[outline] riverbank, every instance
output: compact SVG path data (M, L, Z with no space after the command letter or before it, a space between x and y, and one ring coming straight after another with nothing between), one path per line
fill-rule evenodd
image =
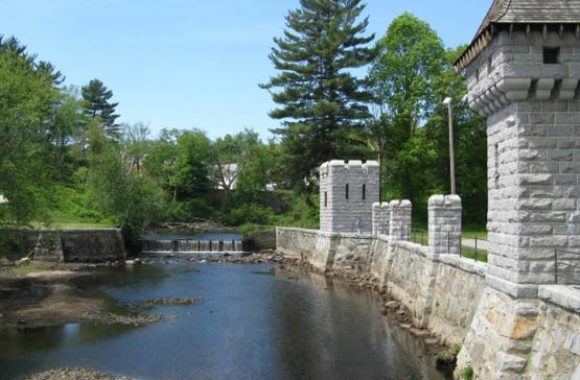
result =
M144 325L157 322L164 317L140 315L136 306L157 305L191 305L204 301L200 298L178 299L168 298L149 300L141 305L126 305L122 314L108 311L105 305L108 300L84 292L77 284L99 281L99 269L112 266L124 266L126 263L94 264L56 264L34 261L24 266L4 268L0 271L0 326L25 328L55 326L68 323L91 322L105 324ZM274 250L264 250L245 257L224 257L213 259L180 258L172 255L155 259L145 259L138 261L136 265L146 265L156 263L168 264L178 261L184 261L202 264L211 263L247 265L272 263L277 265L277 270L290 272L294 271L317 273L329 279L338 281L351 288L364 289L376 292L380 296L382 314L396 321L398 325L413 335L423 339L434 355L446 348L441 337L421 327L413 321L411 311L399 302L370 276L361 276L354 272L336 271L321 271L308 262L295 257L290 257ZM135 265L135 261L129 260L130 265Z
M61 368L41 372L27 376L21 380L133 380L132 378L116 376L101 372L89 369L75 368L76 369L66 368Z
M58 326L70 323L90 322L108 325L142 326L160 321L165 317L139 313L139 305L119 305L107 297L103 295L85 291L83 284L99 282L101 274L98 268L109 267L114 264L97 265L93 264L56 264L33 261L20 266L5 267L0 270L0 327L13 328L24 331L35 328ZM187 300L153 300L149 303L162 302L170 303L187 302ZM117 266L125 264L117 263Z

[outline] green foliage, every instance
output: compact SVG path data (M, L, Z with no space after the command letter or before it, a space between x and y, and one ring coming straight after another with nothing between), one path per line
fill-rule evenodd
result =
M287 208L283 214L277 216L276 221L277 225L291 226L305 228L311 228L315 229L319 228L319 194L299 193L292 191L280 191L279 194L287 205Z
M370 142L381 162L383 199L405 198L413 201L415 222L422 224L426 221L428 198L433 194L450 192L448 124L447 107L442 104L444 97L451 96L454 102L454 118L456 161L456 175L459 195L463 198L465 223L481 224L485 221L487 206L487 162L485 124L459 100L467 93L464 79L454 71L453 63L464 47L445 51L440 39L427 23L406 12L392 22L386 34L379 42L380 53L369 73L377 102L375 120L367 129L366 136L354 136L359 140Z
M85 86L81 87L84 111L87 117L95 119L98 118L101 122L103 127L106 132L106 137L111 141L118 141L120 137L119 125L115 123L119 115L115 114L116 107L118 106L118 103L109 102L113 96L113 92L106 87L99 79L93 79Z
M33 58L25 53L25 48L14 39L3 40L0 35L0 192L9 202L0 205L0 225L21 225L29 223L34 219L47 219L46 207L49 202L49 191L51 184L51 175L55 169L50 160L50 146L46 143L47 137L46 123L53 117L53 107L58 101L58 92L54 87L53 78L45 69L39 70Z
M271 224L274 219L274 214L270 209L258 204L252 203L244 204L237 208L232 209L226 217L226 222L231 225L253 224L264 225Z
M462 380L473 380L475 375L474 373L474 369L470 366L468 366L461 371L461 375L460 375Z
M462 344L455 344L437 354L437 359L438 359L446 361L455 361L458 355L462 348Z
M210 165L211 149L210 141L207 137L204 132L197 130L192 131L185 131L178 137L177 142L176 158L174 166L175 183L179 196L190 198L203 198L208 199L208 195L213 187L210 177L209 169Z
M138 237L149 223L160 216L163 205L163 195L155 184L150 179L139 174L124 160L125 154L116 145L112 145L99 155L93 157L87 183L93 207L103 213L112 217L115 223L126 230L130 231L131 235Z
M364 36L369 19L358 20L365 7L360 0L301 0L299 9L290 11L287 16L284 37L274 39L275 45L269 57L279 74L260 87L271 91L273 101L281 106L270 113L271 117L282 120L284 127L275 131L282 136L282 145L286 153L285 168L295 183L299 182L321 163L329 159L354 154L347 138L350 129L361 127L369 115L366 103L371 99L371 95L365 88L365 82L352 75L352 69L363 67L371 62L377 53L366 45L374 39L374 35Z

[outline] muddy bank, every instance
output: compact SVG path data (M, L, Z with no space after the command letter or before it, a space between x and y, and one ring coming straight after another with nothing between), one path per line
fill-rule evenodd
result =
M88 291L82 285L89 283L98 283L101 274L96 271L94 265L66 264L57 265L37 262L33 262L24 267L4 268L0 273L0 327L12 327L25 331L30 328L57 326L69 323L91 322L103 324L117 324L135 326L144 325L160 321L164 317L153 315L144 315L138 312L138 305L117 305L117 309L122 310L123 314L108 310L116 302L103 295Z
M89 369L80 369L62 368L60 369L55 369L26 376L21 380L133 380L128 377L120 377L104 373Z

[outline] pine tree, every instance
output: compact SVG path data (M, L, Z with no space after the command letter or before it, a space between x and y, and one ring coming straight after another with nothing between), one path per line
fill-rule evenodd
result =
M120 116L114 113L118 104L119 103L111 103L110 100L113 96L113 92L106 87L99 79L92 79L88 85L82 87L81 90L85 115L91 118L99 118L101 122L107 138L112 141L118 141L120 137L120 126L114 122Z
M366 105L372 98L363 81L354 76L351 70L367 66L377 54L376 49L367 46L375 36L364 36L368 23L368 18L358 21L365 7L361 0L300 0L300 8L289 12L286 18L286 29L282 38L274 38L275 45L269 57L279 74L260 86L272 92L273 101L281 106L270 113L271 118L282 120L282 128L273 131L280 135L288 157L286 161L291 174L295 180L300 180L321 163L332 158L352 158L352 147L348 143L347 135L351 129L361 127L370 114Z

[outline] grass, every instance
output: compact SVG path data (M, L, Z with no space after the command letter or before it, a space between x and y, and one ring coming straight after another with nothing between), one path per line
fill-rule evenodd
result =
M467 226L463 228L462 234L464 238L472 238L477 237L478 239L482 239L486 240L487 238L487 229L484 227L479 227Z
M462 257L475 260L481 262L488 262L488 254L486 250L479 248L476 251L474 247L463 245L462 248ZM418 228L411 233L411 242L426 246L429 244L429 235L427 230ZM487 231L475 228L468 228L463 230L462 235L462 239L472 239L487 240Z
M478 249L477 251L473 248L465 246L462 246L462 254L461 252L462 257L470 259L473 259L480 262L484 262L487 263L488 259L488 254L486 250Z

